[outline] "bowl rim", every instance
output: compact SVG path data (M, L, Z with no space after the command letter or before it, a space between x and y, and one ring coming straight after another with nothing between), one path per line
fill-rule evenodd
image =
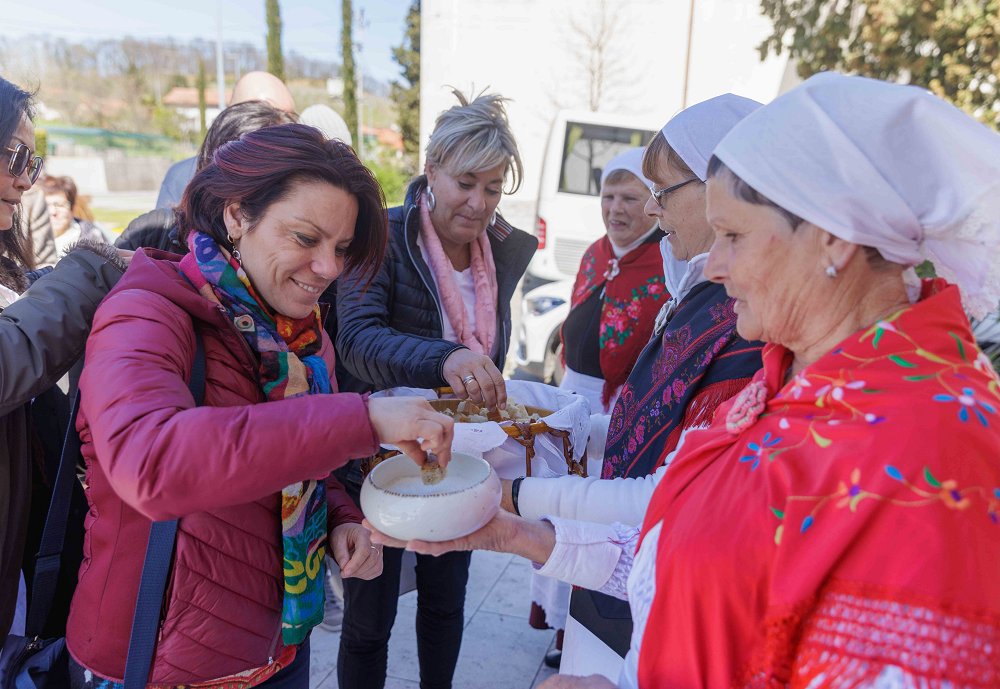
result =
M372 488L388 495L404 498L429 498L449 496L461 493L477 487L489 480L494 471L492 466L483 458L463 453L455 453L487 466L488 471L481 480L461 488L440 492L422 494L404 493L376 484L375 475L381 467L398 458L413 463L413 460L404 454L389 458L381 462L372 469L364 481L371 483Z

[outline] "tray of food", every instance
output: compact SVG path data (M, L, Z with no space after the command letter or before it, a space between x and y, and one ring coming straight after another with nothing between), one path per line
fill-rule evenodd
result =
M553 477L568 474L587 476L585 452L590 426L590 406L585 398L544 384L524 381L507 381L508 402L504 410L485 408L471 401L453 398L451 389L426 390L409 388L398 388L375 394L389 396L423 396L436 409L454 418L456 422L453 450L482 457L492 465L500 478L508 479L523 476ZM375 457L368 469L383 458Z
M486 408L470 400L441 398L430 401L431 406L437 410L453 418L459 423L477 423L494 422L502 424L506 422L521 423L540 423L543 418L552 414L554 410L544 409L533 406L527 406L513 400L508 401L506 408L502 410ZM443 388L438 391L441 395L451 394L451 388Z

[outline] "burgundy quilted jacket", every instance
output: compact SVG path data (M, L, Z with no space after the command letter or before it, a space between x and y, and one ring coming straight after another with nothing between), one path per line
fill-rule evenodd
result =
M323 478L350 459L371 455L378 445L362 396L347 393L309 396L267 403L256 381L254 355L222 310L194 290L165 253L135 254L130 269L98 310L87 346L86 364L80 384L83 400L78 422L87 462L87 494L90 505L83 561L68 625L67 644L76 660L102 677L122 679L144 553L152 520L180 518L174 563L164 599L161 629L151 681L171 685L219 678L264 665L279 654L283 567L279 493L284 486L307 479ZM203 335L207 363L205 406L196 408L187 385L195 350L194 327ZM331 477L327 480L330 523L361 520L342 486ZM326 340L322 352L332 376L334 370L332 345Z

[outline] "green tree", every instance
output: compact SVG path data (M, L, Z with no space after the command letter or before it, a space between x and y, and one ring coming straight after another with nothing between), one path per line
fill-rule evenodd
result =
M798 63L798 73L803 77L831 69L922 86L951 102L992 127L1000 130L1000 0L761 0L762 13L773 22L773 32L760 46L761 58L787 51Z
M412 0L406 19L406 28L401 45L393 48L392 57L401 69L401 79L391 83L391 97L397 107L397 114L405 151L411 159L411 167L415 167L419 145L420 77L420 34L421 0Z
M207 132L207 119L206 115L207 105L206 97L207 79L205 64L203 59L199 58L198 63L198 69L196 82L198 94L198 101L200 129L199 141L203 140Z
M342 26L341 41L342 59L341 74L343 85L344 119L353 137L358 137L358 113L356 91L356 74L353 47L353 11L352 0L342 0ZM360 142L356 142L356 148L360 148Z
M268 71L275 76L284 81L285 77L284 62L281 41L282 24L280 14L279 0L266 0L266 18L267 32L266 39Z

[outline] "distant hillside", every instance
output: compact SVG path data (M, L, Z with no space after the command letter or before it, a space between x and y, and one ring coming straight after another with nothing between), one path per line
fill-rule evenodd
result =
M208 90L215 101L215 44L201 39L191 41L122 39L78 42L46 36L16 37L0 37L0 73L22 86L38 90L41 120L71 126L90 127L168 137L174 141L194 143L197 134L185 129L186 120L175 107L164 102L164 97L174 86L195 87L199 59L204 60L210 79ZM340 111L341 103L327 92L327 80L339 76L340 64L311 59L291 50L285 57L285 68L289 84L300 110L314 103L325 103ZM231 87L241 73L266 68L266 54L249 43L224 43L224 56L227 87ZM388 98L388 85L366 78L364 121L367 126L386 127L395 123L395 110Z

